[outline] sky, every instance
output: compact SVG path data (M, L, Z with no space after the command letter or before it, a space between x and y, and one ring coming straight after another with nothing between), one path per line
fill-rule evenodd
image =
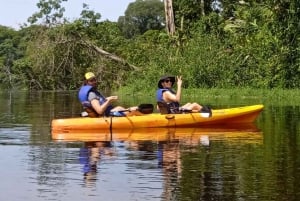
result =
M80 17L80 13L82 9L82 4L85 3L89 5L89 9L101 14L101 20L117 21L119 16L124 16L124 13L127 7L131 2L135 2L135 0L69 0L63 3L63 7L65 7L65 11L64 16L70 21ZM39 11L36 5L40 0L0 0L0 25L7 26L16 29L18 29L22 24L27 23L27 19L34 13Z

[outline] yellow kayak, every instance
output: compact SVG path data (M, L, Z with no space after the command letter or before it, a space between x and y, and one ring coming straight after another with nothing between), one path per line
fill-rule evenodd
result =
M232 126L221 126L213 128L196 127L192 128L176 128L172 127L158 128L148 128L126 129L122 129L102 130L98 131L94 130L60 131L52 131L52 139L59 141L70 141L93 142L124 141L145 141L149 140L154 141L170 141L179 140L190 143L195 144L199 143L199 141L205 142L207 139L212 140L224 139L228 140L237 141L243 140L243 142L248 140L250 142L262 142L262 134L258 128L253 124L236 124Z
M263 109L264 105L254 105L250 106L246 106L233 108L221 109L213 109L211 118L204 114L197 112L193 112L181 114L163 114L157 113L147 114L140 116L111 117L100 117L96 118L84 117L80 117L60 119L53 119L51 123L51 127L52 131L57 132L65 132L81 130L103 130L137 128L152 128L175 127L193 127L225 125L238 124L249 123L253 123Z

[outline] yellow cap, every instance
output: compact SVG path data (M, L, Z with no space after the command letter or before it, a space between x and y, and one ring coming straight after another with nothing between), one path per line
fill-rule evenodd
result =
M85 79L88 80L89 80L96 77L94 73L91 72L87 72L85 75Z

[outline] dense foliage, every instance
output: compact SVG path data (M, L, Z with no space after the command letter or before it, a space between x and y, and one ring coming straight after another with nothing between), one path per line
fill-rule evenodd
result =
M135 0L137 1L129 4L124 16L120 16L118 20L118 24L123 34L126 38L133 38L134 36L143 34L149 30L163 30L165 21L164 16L164 7L163 3L159 0L149 0L145 1L141 0Z
M175 17L176 31L175 36L169 36L164 28L164 11L163 2L156 0L139 0L130 4L125 12L125 16L120 16L119 22L101 21L101 14L90 10L85 3L80 18L70 22L63 17L64 9L61 5L64 0L55 0L49 1L41 0L38 4L39 12L32 15L28 21L30 25L17 30L6 27L0 26L0 84L2 88L47 89L76 89L80 86L84 72L91 70L98 75L102 88L117 88L121 86L126 89L141 91L155 88L158 78L163 74L183 75L185 88L231 88L235 87L252 88L300 88L300 82L299 38L300 28L298 21L300 14L300 3L295 0L289 1L251 0L246 2L229 0L219 1L198 0L194 1L182 0L173 0L173 5Z

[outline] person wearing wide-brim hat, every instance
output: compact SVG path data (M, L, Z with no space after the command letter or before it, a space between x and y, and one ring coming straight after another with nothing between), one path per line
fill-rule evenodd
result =
M186 103L185 105L181 106L180 105L182 86L182 76L177 76L177 91L175 92L172 88L175 83L175 76L169 75L164 75L159 79L158 84L158 89L156 93L156 98L158 103L162 103L160 102L166 103L171 110L167 111L170 113L179 113L179 111L184 110L195 110L200 111L202 108L202 106L196 102L192 103ZM159 105L158 108L159 110Z
M175 81L175 76L169 75L165 75L163 76L159 79L158 86L158 88L162 88L160 89L164 88L163 85L163 84L165 81L166 80L170 80L171 84L172 82L171 87L174 85Z
M83 107L90 117L106 116L110 116L113 114L121 116L124 115L123 113L117 114L117 112L126 110L124 107L120 106L113 106L112 103L118 100L118 96L110 96L106 97L101 94L97 89L97 80L95 74L91 72L87 72L84 76L84 83L82 87L80 89L78 95L79 100L81 103ZM131 106L130 111L136 111L138 107L132 107ZM133 115L138 113L133 112L135 113L130 113ZM127 111L126 114L127 116Z

